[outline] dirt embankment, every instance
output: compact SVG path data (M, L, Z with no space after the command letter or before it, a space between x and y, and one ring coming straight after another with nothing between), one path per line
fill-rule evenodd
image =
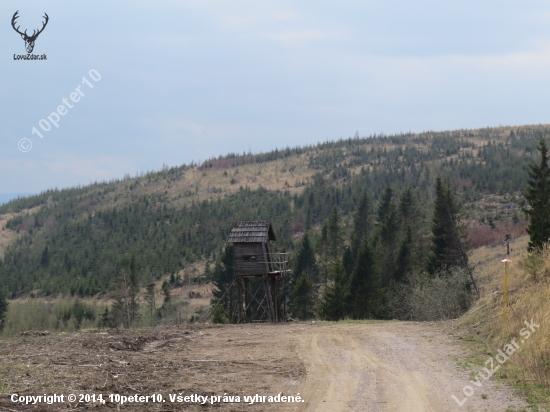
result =
M9 394L16 393L21 395L102 393L105 400L112 393L126 396L162 393L167 403L130 403L118 408L128 410L199 410L210 409L238 411L288 410L299 411L503 411L510 407L517 411L526 406L512 391L487 379L461 407L452 398L452 394L462 401L464 386L471 386L469 373L455 365L464 358L465 352L446 331L449 327L443 324L382 322L353 324L299 323L276 325L195 325L180 327L163 327L149 330L92 332L67 335L26 335L0 342L0 410L70 410L92 408L99 410L113 410L117 405L92 403L25 406L12 403ZM226 394L241 397L241 403L200 404L196 403L170 403L167 396L180 393L209 396ZM300 394L304 403L255 403L249 406L242 401L243 396L279 394L294 396Z

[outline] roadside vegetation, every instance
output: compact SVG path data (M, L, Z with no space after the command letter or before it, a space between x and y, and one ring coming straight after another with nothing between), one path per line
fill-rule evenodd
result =
M493 356L515 337L520 348L512 354L491 379L499 379L521 390L534 410L550 410L550 252L547 246L539 253L532 254L527 251L529 236L524 236L511 243L512 251L510 256L507 315L505 322L504 317L503 286L504 264L500 261L506 257L506 249L504 245L482 247L474 251L471 256L472 263L476 264L476 271L483 296L474 305L469 312L463 315L452 327L452 333L456 335L472 349L472 357L468 359L457 359L457 363L475 372L481 371L488 357ZM525 321L540 325L528 338L521 342L520 330L527 328Z
M512 246L509 267L510 282L508 284L507 302L504 301L503 277L504 265L501 261L506 256L503 245L498 249L485 247L474 252L472 258L479 261L483 293L474 310L462 317L458 324L459 336L476 347L475 353L496 356L498 350L505 349L505 345L515 338L519 348L511 352L505 362L501 364L495 376L522 390L534 411L543 406L547 411L550 407L550 242L550 181L546 142L541 139L537 148L540 154L539 161L529 165L530 172L525 195L528 205L525 210L530 219L528 234ZM476 371L481 369L486 359L479 356L471 360L469 367Z

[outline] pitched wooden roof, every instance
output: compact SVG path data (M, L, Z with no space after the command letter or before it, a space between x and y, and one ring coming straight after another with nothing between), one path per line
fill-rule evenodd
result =
M234 222L229 235L226 241L230 243L254 243L267 242L270 240L276 240L270 221L239 221L238 222Z

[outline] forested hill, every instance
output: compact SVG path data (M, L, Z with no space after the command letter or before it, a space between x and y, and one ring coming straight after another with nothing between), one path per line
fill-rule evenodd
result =
M277 238L276 249L293 250L295 238L310 228L315 232L336 206L343 217L344 230L365 189L374 205L388 185L398 197L410 185L423 207L422 218L429 222L435 180L438 175L450 179L465 207L466 219L478 220L486 215L498 219L499 215L487 205L488 196L514 210L524 201L521 196L527 177L527 162L536 160L538 138L550 135L550 126L541 125L384 136L356 137L300 148L290 148L259 154L230 155L206 161L200 165L183 165L120 180L61 190L50 190L38 195L13 201L0 206L0 285L16 296L25 292L44 294L65 293L93 295L107 291L113 286L118 269L134 255L141 279L158 279L164 275L175 272L200 259L216 261L232 222L238 220L268 220L273 222Z

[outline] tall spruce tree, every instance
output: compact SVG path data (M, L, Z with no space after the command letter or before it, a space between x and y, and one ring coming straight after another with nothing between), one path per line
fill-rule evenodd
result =
M49 253L48 246L46 246L42 254L41 258L41 262L40 262L42 266L48 266L50 259Z
M425 264L426 256L429 246L427 233L424 225L422 212L415 192L410 186L405 189L402 195L398 206L400 218L400 226L403 233L403 240L398 254L408 262L400 261L407 266L407 272L413 269L420 269ZM410 231L410 238L408 234Z
M378 222L383 222L387 214L390 210L390 206L392 202L393 198L393 191L390 186L387 186L382 194L377 213Z
M317 283L320 279L319 269L315 258L315 254L311 246L308 233L306 232L303 237L300 246L300 248L296 257L294 266L293 270L294 278L294 283L302 272L304 272L308 275L310 279Z
M529 225L527 231L530 236L530 241L528 247L529 251L539 249L550 240L550 170L548 164L548 149L545 140L541 137L537 148L541 156L540 165L532 164L529 165L529 178L524 196L531 208L524 210L529 218Z
M343 242L341 230L341 220L339 214L338 209L335 205L329 218L327 227L328 231L328 249L329 257L331 261L335 261L339 256L341 248Z
M412 246L413 248L412 233L411 226L408 226L403 240L400 248L398 252L395 264L395 270L393 276L393 280L400 282L404 279L405 275L411 272L413 269Z
M419 208L418 201L411 187L409 185L404 191L400 198L399 207L399 213L402 221L405 227L411 225L409 226L413 227L419 223L420 212Z
M328 232L328 228L326 224L323 224L321 231L321 235L317 245L317 249L320 257L320 261L322 269L323 279L325 283L328 281L329 255L328 251L329 247Z
M345 280L345 275L346 275L343 264L339 259L332 264L330 274L332 283L325 288L319 310L320 317L327 320L334 320L334 321L342 319L346 316L346 306L349 293Z
M351 317L355 319L363 319L379 317L382 313L383 305L383 294L380 277L377 271L373 254L366 240L361 247L349 285L349 290L350 296L348 302L348 312Z
M458 215L459 209L449 182L438 177L436 180L435 193L434 213L432 223L432 241L431 252L428 258L427 267L428 272L432 275L443 269L449 269L456 266L467 266L467 257L464 252L461 242L462 233Z
M345 283L347 283L348 282L353 270L354 265L356 260L350 247L351 246L346 246L342 258L342 262L344 267L345 273Z
M306 320L312 318L315 314L316 294L315 285L312 279L303 271L294 284L290 293L290 309L293 316L294 317L301 320Z
M381 279L383 286L388 286L394 273L395 267L395 260L397 253L398 244L400 233L400 224L396 206L394 201L390 201L387 208L388 209L379 223L376 252L378 259Z
M365 190L361 196L357 209L354 215L354 221L353 231L351 237L351 248L350 253L354 260L357 257L360 247L367 237L372 224L371 221L371 211L367 192Z

